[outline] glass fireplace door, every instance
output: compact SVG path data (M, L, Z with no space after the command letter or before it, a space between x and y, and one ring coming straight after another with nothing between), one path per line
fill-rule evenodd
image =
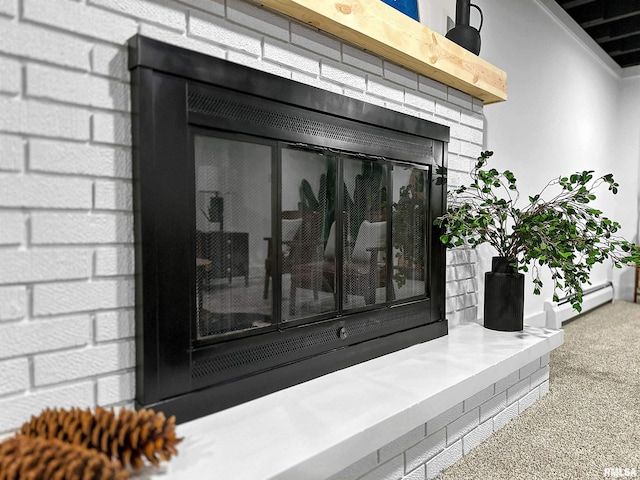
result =
M420 169L412 166L394 165L393 170L392 213L393 222L392 227L392 245L393 251L392 284L395 297L397 300L428 295L428 288L426 274L427 260L428 190L427 192L429 170L422 168Z
M273 322L272 313L272 298L267 288L274 265L268 257L271 232L271 174L272 150L270 146L223 138L194 135L195 172L196 262L196 310L198 339L205 339L212 336L270 326Z
M281 150L282 166L281 201L281 215L282 289L283 295L281 312L283 321L290 321L313 316L323 315L337 310L336 301L337 288L336 279L336 234L338 227L335 216L338 199L336 192L337 159L332 153L286 148Z
M383 304L392 299L387 296L387 241L388 217L387 213L388 165L380 161L347 157L343 160L344 202L347 215L345 221L346 226L343 244L344 261L342 270L343 296L342 308L346 310Z

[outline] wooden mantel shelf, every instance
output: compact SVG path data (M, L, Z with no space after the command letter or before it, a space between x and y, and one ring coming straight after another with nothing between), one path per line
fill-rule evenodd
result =
M506 73L379 0L252 0L258 3L344 39L418 73L476 97L488 104L506 100Z

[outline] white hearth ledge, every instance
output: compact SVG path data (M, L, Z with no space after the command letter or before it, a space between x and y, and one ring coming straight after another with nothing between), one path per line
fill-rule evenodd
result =
M179 455L159 470L146 472L150 479L183 479L212 478L242 480L282 479L293 480L316 480L329 477L363 457L440 414L449 408L553 350L563 343L563 331L527 326L523 332L497 332L485 329L475 322L452 327L447 336L421 344L333 373L226 410L179 425L176 431L185 439L179 446Z

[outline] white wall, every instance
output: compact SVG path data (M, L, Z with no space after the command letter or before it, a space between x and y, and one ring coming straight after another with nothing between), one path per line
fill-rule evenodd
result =
M618 100L617 137L618 148L614 160L614 164L611 168L622 187L616 199L614 218L621 223L623 235L629 240L634 240L636 244L640 244L638 213L640 209L640 76L620 80L620 95ZM634 271L630 268L613 269L612 278L616 291L616 296L628 300L633 300Z
M481 57L508 73L508 101L485 107L485 148L496 152L490 163L500 170L511 169L517 177L524 196L539 191L551 178L585 169L594 170L600 174L612 172L621 186L619 194L615 197L603 191L598 203L606 215L622 223L624 236L630 240L636 236L637 208L640 114L640 81L636 78L623 80L582 43L538 1L524 0L499 1L477 0L484 13ZM596 266L591 277L593 286L613 278L617 297L629 298L633 273L627 268L613 273L609 266ZM542 312L544 302L552 299L551 277L545 270L543 279L545 286L540 296L533 296L530 278L526 287L525 318ZM479 311L482 312L482 273L490 267L491 249L482 247L479 251ZM427 12L447 11L455 13L455 0L430 1ZM477 25L472 8L472 25ZM443 22L433 20L436 29Z

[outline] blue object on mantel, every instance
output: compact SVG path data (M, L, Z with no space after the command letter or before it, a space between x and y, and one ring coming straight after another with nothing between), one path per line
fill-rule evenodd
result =
M403 13L417 21L419 20L418 11L417 0L381 0L385 3L393 7L399 11Z

